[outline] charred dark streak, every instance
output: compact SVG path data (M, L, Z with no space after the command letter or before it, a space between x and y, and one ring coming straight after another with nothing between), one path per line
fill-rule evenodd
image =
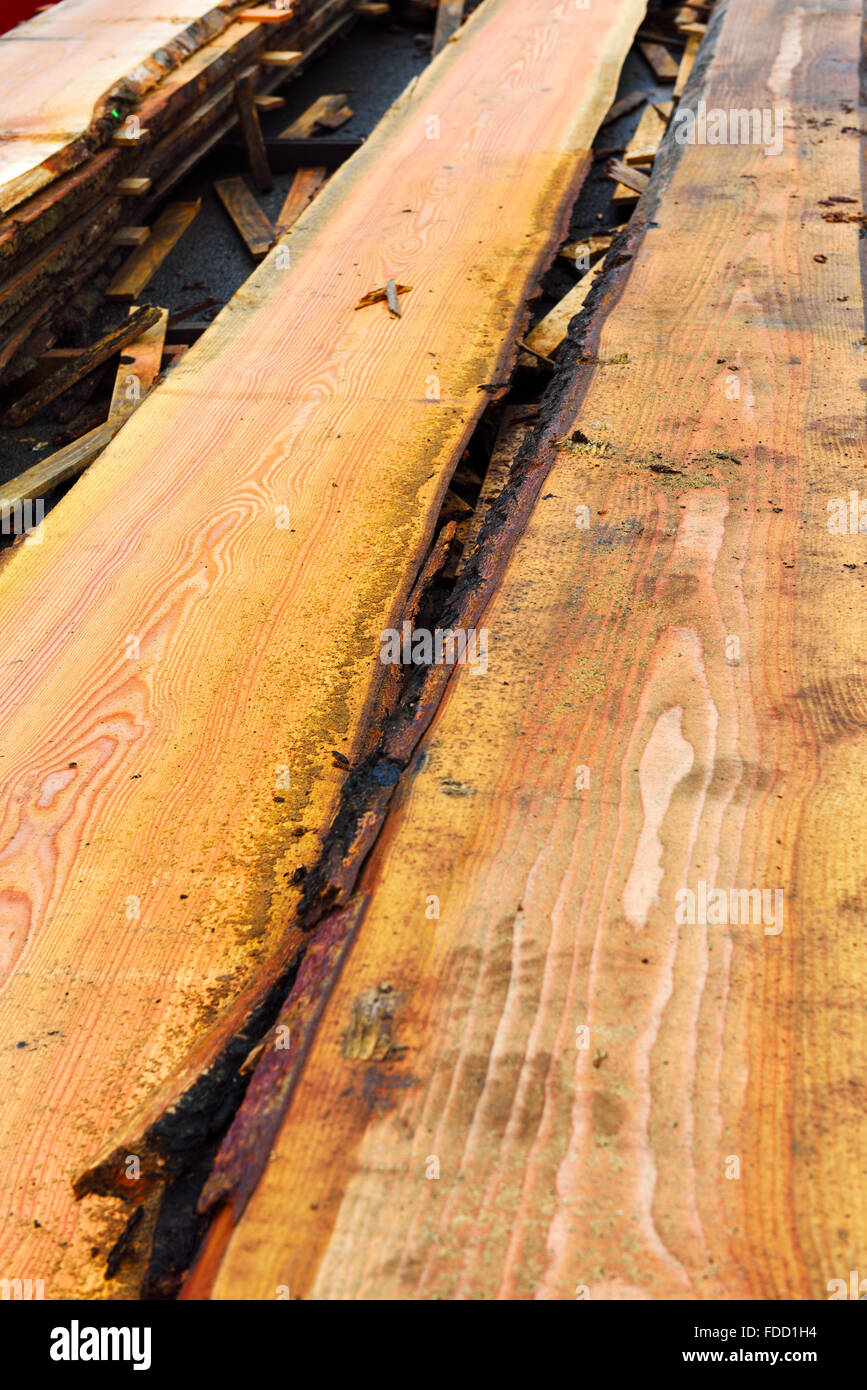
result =
M243 1100L250 1078L239 1070L251 1050L271 1028L298 973L304 953L302 949L276 978L217 1057L201 1071L195 1081L174 1106L162 1113L144 1129L135 1151L141 1163L141 1177L132 1193L123 1180L124 1145L113 1151L109 1157L84 1171L75 1179L74 1188L77 1198L92 1193L115 1196L139 1197L159 1182L177 1180L194 1165L203 1147L223 1133Z

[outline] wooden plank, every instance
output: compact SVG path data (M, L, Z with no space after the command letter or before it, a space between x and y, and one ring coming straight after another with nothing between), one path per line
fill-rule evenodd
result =
M291 184L277 220L275 235L281 236L290 229L328 180L329 172L326 168L315 168L299 169L296 173Z
M604 262L600 261L586 271L577 283L531 331L524 340L526 348L549 359L566 338L570 321L580 312Z
M702 39L698 35L691 34L688 38L679 66L673 90L673 97L678 100L683 92L695 62Z
M63 364L44 382L39 384L10 406L3 417L3 425L19 426L25 423L47 404L110 358L158 320L161 311L151 306L143 306L125 322Z
M148 129L136 127L123 128L114 132L112 136L112 144L121 147L136 147L149 136Z
M115 275L105 292L107 300L131 302L137 298L198 213L200 206L200 199L194 202L179 202L168 205L154 223L147 243L133 251Z
M254 98L255 104L258 109L268 111L282 108L285 104L285 98L274 94L260 93L256 93Z
M608 250L612 242L614 233L608 232L596 235L591 235L579 241L564 244L559 253L561 258L574 264L578 262L583 270L589 269L589 262L591 257Z
M647 94L641 90L634 90L618 100L613 104L602 123L602 127L609 125L643 104L647 101Z
M347 92L339 92L321 95L297 118L281 132L281 139L297 139L312 135L319 126L323 119L342 109L345 104Z
M152 387L160 371L169 317L169 309L161 309L159 317L153 325L125 346L118 367L109 410L109 419L126 418L137 406Z
M319 125L323 130L334 131L339 129L351 119L354 114L353 109L346 104L337 110L320 118Z
M284 50L270 50L260 55L260 61L263 66L270 67L287 68L294 67L303 60L304 54L298 51Z
M644 192L648 185L649 181L648 175L635 168L631 168L621 161L616 159L610 159L605 174L617 184L612 196L614 203L632 201Z
M860 142L839 134L804 142L801 125L783 128L778 156L755 144L685 144L661 175L652 228L635 228L585 341L593 360L573 364L558 384L527 475L539 498L480 621L489 630L490 673L459 668L359 882L369 901L363 927L336 983L262 1178L223 1254L215 1298L267 1298L279 1281L299 1300L824 1300L858 1263L867 1238L867 1192L861 1180L867 1118L858 1078L867 1068L863 1002L867 981L861 924L867 737L863 715L864 539L846 512L849 490L863 495L863 309L857 226L823 222L816 205L829 189L860 198ZM823 132L859 99L859 3L794 12L785 0L728 0L696 95L712 109L761 107L768 94ZM342 1043L359 1003L384 980L394 996L390 1056L374 1064L344 1055ZM766 920L714 925L697 917L701 882L723 891L771 893ZM692 892L696 924L678 918Z
M129 225L121 227L112 234L111 241L113 245L128 247L134 247L142 245L147 241L150 235L150 227Z
M273 185L270 167L259 121L252 78L248 76L237 82L235 90L235 102L251 175L255 187L261 192L268 192Z
M266 255L274 240L275 229L254 198L243 178L234 177L229 179L220 180L214 185L215 190L252 256L258 260Z
M664 45L654 42L639 42L638 47L659 82L676 81L678 65Z
M634 134L630 140L623 155L623 162L630 166L652 163L668 125L653 105L648 105L644 111Z
M120 171L141 178L152 175L160 198L233 123L230 80L255 57L265 37L260 25L233 23L192 54L145 95L135 110L142 124L155 138L141 155L106 147L67 174L57 170L52 184L0 222L0 259L16 254L15 247L46 250L37 274L17 277L16 293L42 298L41 319L47 336L54 322L61 323L71 294L87 276L91 256L98 256L125 215L116 198ZM309 58L338 34L351 17L351 0L301 0L283 33ZM0 342L0 369L8 379L14 372L16 358L23 358L25 371L28 354L39 348L32 321L35 315L25 298L14 307L19 316ZM81 216L84 236L58 236L59 228L72 233L72 221ZM275 68L262 78L267 85L279 81L282 75ZM91 132L88 141L98 143L101 134ZM92 0L79 0L86 12ZM94 219L92 225L80 215Z
M291 7L279 5L272 8L267 6L259 6L241 10L233 16L237 21L262 24L285 24L291 17Z
M162 1084L171 1090L192 1044L208 1044L224 1007L260 982L270 962L305 939L296 919L304 882L348 774L331 753L351 758L368 737L381 683L380 633L401 619L432 540L449 479L486 405L485 384L511 359L530 287L555 253L589 162L593 130L612 101L618 71L643 11L643 2L552 13L551 0L489 0L328 186L53 512L40 547L21 546L4 566L0 618L11 644L0 677L4 756L0 764L0 893L4 1004L0 1014L0 1206L11 1214L0 1230L0 1269L38 1269L50 1296L131 1296L136 1282L127 1265L106 1281L104 1253L120 1235L130 1208L118 1198L72 1197L71 1181L99 1144ZM360 295L398 273L412 288L399 321L380 309L354 312ZM426 121L439 116L441 142L426 139ZM143 1150L142 1187L152 1178Z
M452 38L457 32L463 20L464 0L439 0L432 50L432 56L436 56Z
M151 179L146 177L132 176L120 180L117 185L117 192L125 196L140 196L148 192L151 186Z
M53 488L79 474L99 456L117 433L124 421L119 417L101 424L70 444L44 459L2 486L2 505L8 508L19 506L24 502L42 497Z

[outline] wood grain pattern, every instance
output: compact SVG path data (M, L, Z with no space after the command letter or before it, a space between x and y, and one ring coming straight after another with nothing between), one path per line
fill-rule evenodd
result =
M540 498L483 620L489 631L489 674L458 670L360 883L370 897L364 927L333 993L264 1176L228 1246L214 1291L217 1298L273 1298L278 1283L296 1298L827 1299L830 1280L864 1268L867 1227L864 993L865 717L863 535L830 533L832 507L863 487L863 304L857 221L831 220L828 197L862 198L860 140L841 131L857 108L861 7L853 0L793 9L781 0L731 0L705 41L715 52L691 92L716 110L780 104L786 113L779 155L750 144L663 146L651 187L595 303L534 450ZM725 890L783 889L782 926L677 924L677 894L703 882ZM342 1054L356 999L385 979L401 998L393 1034L403 1051L371 1065Z
M354 756L382 677L379 634L400 620L453 469L486 403L478 387L505 368L525 319L525 296L555 251L644 4L582 10L538 0L496 0L473 14L458 45L450 46L384 120L51 515L43 543L8 560L0 589L0 614L11 642L0 675L0 867L3 1006L0 1012L0 1201L11 1214L0 1233L0 1269L40 1271L48 1298L125 1290L124 1277L107 1286L92 1247L107 1249L125 1220L119 1199L71 1201L70 1178L120 1121L182 1062L191 1043L276 952L289 946L300 871L313 862L345 776L331 752ZM361 293L394 277L413 285L401 318L353 311Z

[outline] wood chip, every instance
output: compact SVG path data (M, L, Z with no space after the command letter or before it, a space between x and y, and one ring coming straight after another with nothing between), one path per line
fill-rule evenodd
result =
M365 307L378 303L389 301L388 287L393 285L396 295L404 294L410 291L412 287L407 285L399 284L389 280L386 286L369 292L363 296L356 306L356 310Z
M402 312L399 303L397 286L393 280L388 280L386 286L386 297L389 310L395 317L400 317Z

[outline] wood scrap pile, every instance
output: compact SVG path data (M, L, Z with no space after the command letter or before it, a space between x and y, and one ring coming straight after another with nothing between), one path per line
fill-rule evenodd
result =
M222 179L218 195L258 268L164 382L155 385L168 313L135 306L121 332L148 399L132 416L120 366L97 462L50 514L39 548L19 546L0 571L0 614L11 648L0 674L0 1207L0 1268L43 1279L50 1299L822 1300L863 1261L867 1240L864 973L860 915L866 871L860 833L864 599L863 388L861 10L856 1L574 5L555 0L440 1L431 63L336 174L306 162L272 225L242 180ZM283 133L301 141L347 120L347 91L327 92ZM59 384L49 376L10 408L22 420ZM573 267L578 280L546 313L540 292ZM653 78L653 93L617 85L632 58ZM259 88L226 97L243 128ZM609 197L604 213L589 198L595 167ZM107 344L56 371L86 372Z

